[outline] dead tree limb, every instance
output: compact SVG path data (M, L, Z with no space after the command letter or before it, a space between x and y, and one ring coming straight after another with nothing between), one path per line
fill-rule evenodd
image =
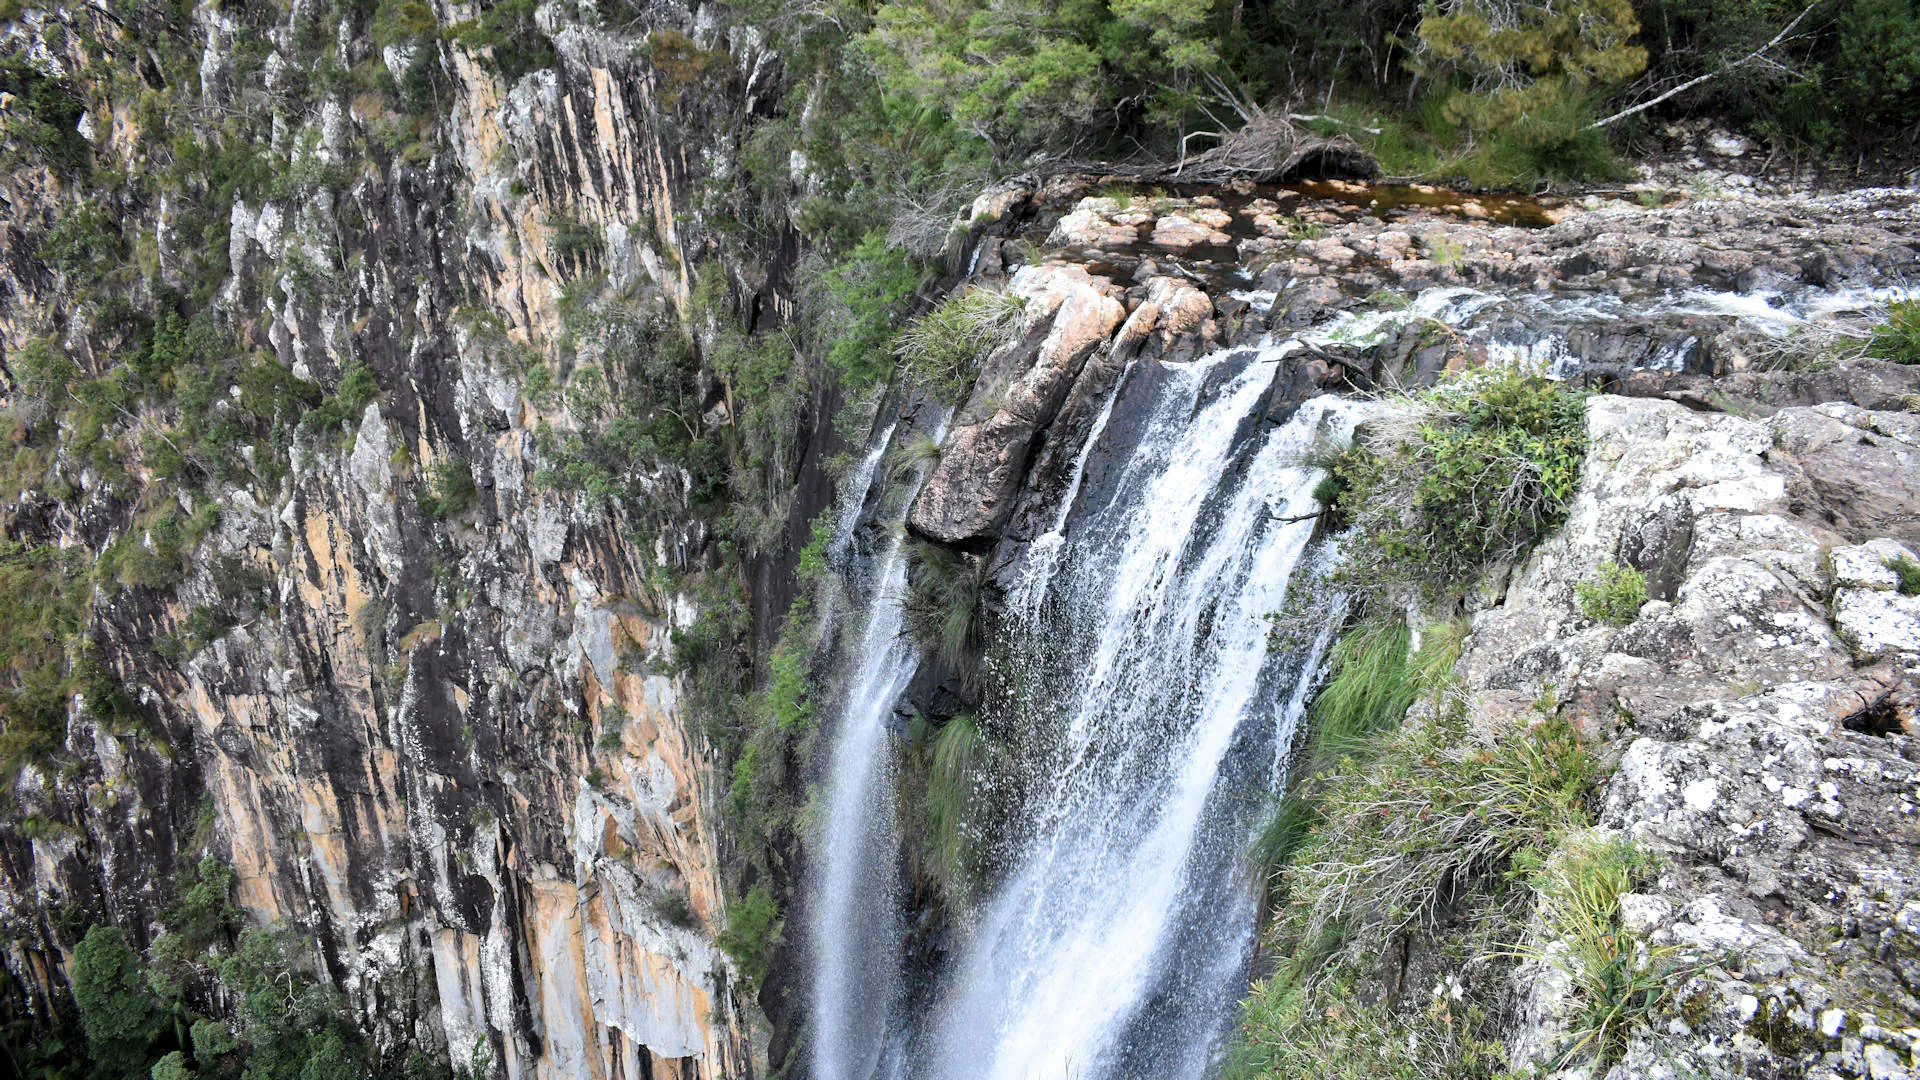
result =
M1743 57L1719 68L1692 79L1647 101L1640 103L1588 125L1587 130L1601 128L1644 111L1708 81L1717 76L1764 57L1765 53L1780 44L1807 15L1819 4L1821 0L1814 0L1767 43Z

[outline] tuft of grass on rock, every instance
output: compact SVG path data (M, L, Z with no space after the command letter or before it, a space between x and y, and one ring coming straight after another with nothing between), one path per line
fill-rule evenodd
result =
M1025 308L1025 299L1006 292L971 285L945 299L907 326L896 343L896 353L913 381L944 401L956 402L972 384L981 362L1021 331Z
M1601 565L1595 578L1575 584L1576 600L1583 614L1596 621L1622 626L1632 623L1647 600L1645 575L1632 567L1609 561Z
M1900 364L1920 364L1920 297L1894 301L1888 304L1888 318L1874 328L1867 346L1868 355Z
M1904 555L1898 555L1886 561L1886 566L1896 574L1898 581L1898 591L1904 595L1920 595L1920 563Z

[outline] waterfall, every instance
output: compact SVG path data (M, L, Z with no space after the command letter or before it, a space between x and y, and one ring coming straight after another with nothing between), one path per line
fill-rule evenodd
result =
M902 542L903 515L927 470L923 465L916 472L897 512L881 521L886 536L874 557L866 619L831 739L823 808L813 848L818 869L811 911L813 1076L820 1080L867 1080L880 1072L896 1073L898 1062L883 1070L883 1059L901 1052L887 1041L903 987L900 901L895 856L897 838L892 761L887 729L894 705L918 667L915 648L902 632L907 567ZM888 424L870 450L837 521L835 547L847 548L877 467L898 424Z
M1029 565L1040 604L1033 624L1016 634L1008 666L1021 689L1004 728L1024 733L1020 753L1031 789L1003 882L969 928L932 1026L933 1060L915 1072L946 1080L1202 1076L1243 982L1254 922L1254 890L1239 866L1277 752L1289 744L1305 698L1296 685L1317 664L1327 636L1305 649L1270 650L1268 616L1280 610L1308 548L1316 473L1297 462L1316 440L1345 438L1356 406L1330 397L1311 400L1285 425L1273 426L1263 416L1270 385L1288 346L1219 353L1188 365L1164 365L1140 392L1158 394L1106 493L1075 511L1061 549Z

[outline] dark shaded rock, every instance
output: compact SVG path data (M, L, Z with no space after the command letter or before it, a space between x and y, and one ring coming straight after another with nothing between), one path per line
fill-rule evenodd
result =
M1666 496L1656 501L1625 527L1620 538L1618 556L1620 561L1645 574L1648 599L1671 601L1684 575L1693 533L1692 510L1689 502L1677 496Z

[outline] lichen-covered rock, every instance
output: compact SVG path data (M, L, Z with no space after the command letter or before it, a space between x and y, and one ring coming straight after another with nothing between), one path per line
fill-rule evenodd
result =
M1907 550L1883 535L1849 546L1843 535L1902 528L1899 508L1920 495L1920 471L1881 464L1907 451L1908 417L1837 407L1784 411L1767 422L1697 413L1671 403L1600 396L1590 402L1587 474L1566 527L1513 572L1503 596L1477 614L1461 669L1483 708L1544 700L1582 729L1615 745L1619 764L1600 796L1599 825L1632 839L1663 860L1656 889L1622 904L1622 924L1678 974L1669 1012L1636 1033L1609 1077L1777 1075L1839 1077L1913 1067L1913 1032L1920 1015L1920 745L1913 730L1920 637L1885 562ZM1628 627L1590 623L1573 602L1574 586L1612 558L1643 566L1671 599L1648 602ZM1528 1019L1512 1035L1516 1067L1543 1064L1567 989L1525 978ZM1849 467L1873 478L1847 481Z

